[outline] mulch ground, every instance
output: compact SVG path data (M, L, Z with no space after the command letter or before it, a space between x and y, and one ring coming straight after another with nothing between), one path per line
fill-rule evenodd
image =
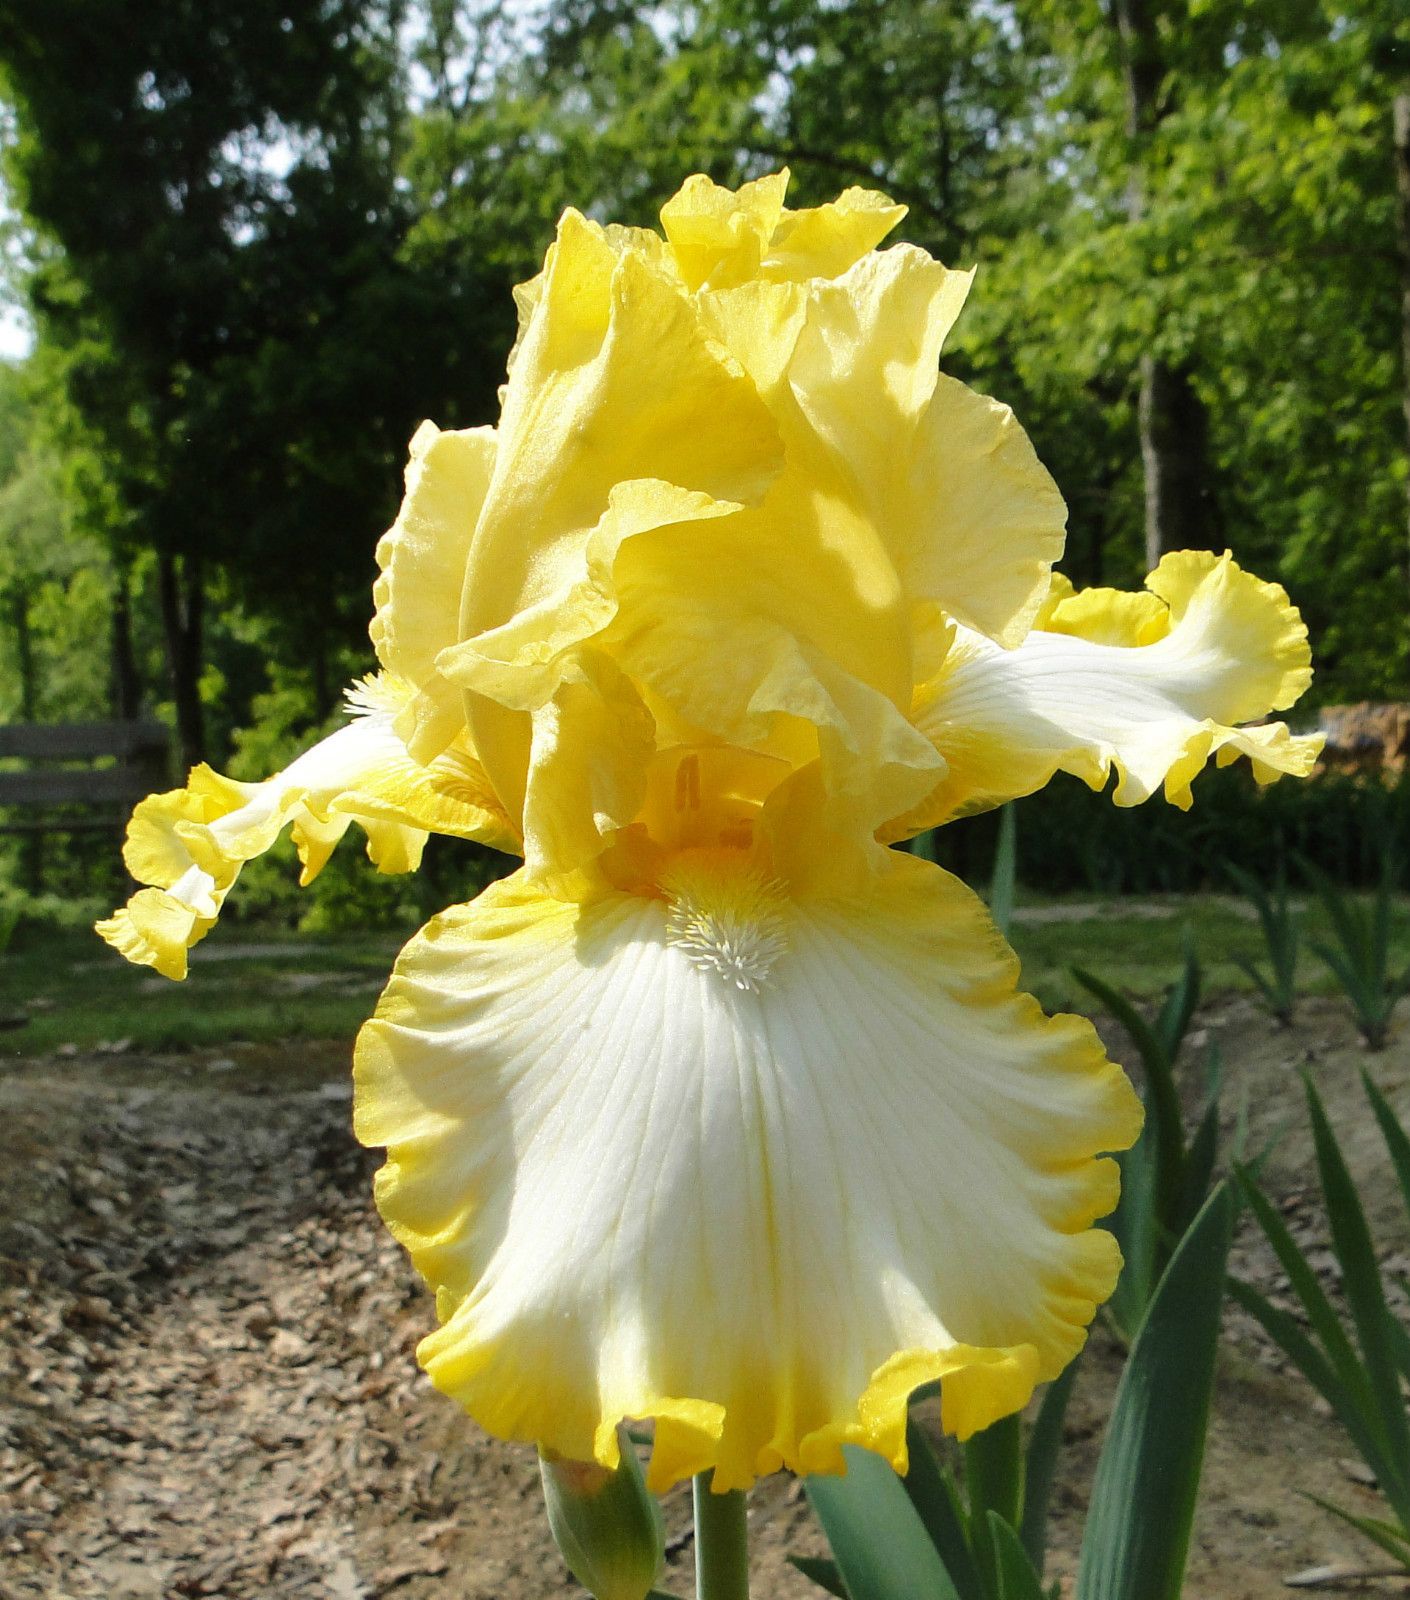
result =
M488 1441L420 1377L411 1352L433 1320L427 1297L370 1206L371 1158L350 1137L346 1045L247 1048L145 1060L122 1054L0 1064L0 1600L181 1600L185 1597L347 1600L522 1600L577 1593L546 1533L533 1452ZM1302 1497L1311 1490L1373 1515L1378 1503L1325 1410L1238 1317L1231 1316L1188 1593L1211 1600L1256 1600L1282 1594L1286 1574L1323 1562L1371 1565L1354 1541ZM1332 1004L1316 1002L1294 1034L1274 1035L1245 1001L1213 1009L1235 1092L1249 1094L1254 1135L1290 1122L1268 1175L1295 1229L1314 1244L1323 1233L1290 1067L1305 1066L1322 1081L1383 1230L1394 1230L1398 1204L1354 1077L1364 1058ZM1055 1570L1070 1577L1101 1430L1121 1356L1098 1335L1079 1382L1058 1509ZM822 1553L798 1485L780 1474L752 1497L756 1593L764 1600L797 1600L820 1593L785 1564L787 1551ZM689 1503L680 1492L667 1504L672 1590L690 1593ZM1397 1042L1374 1068L1403 1111L1410 1110L1410 1046ZM1276 1295L1285 1290L1265 1249L1245 1232L1237 1263ZM1324 1251L1317 1263L1335 1288L1335 1261Z

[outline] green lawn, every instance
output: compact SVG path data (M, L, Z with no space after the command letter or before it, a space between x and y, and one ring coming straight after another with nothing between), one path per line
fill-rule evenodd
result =
M28 1021L0 1032L0 1049L11 1056L47 1053L65 1044L85 1049L126 1039L136 1048L165 1050L282 1039L350 1038L371 1010L402 939L396 934L299 935L244 924L219 927L193 954L190 978L177 984L126 964L89 932L23 927L0 962L0 1019L24 1015ZM1208 896L1097 903L1080 899L1038 902L1020 895L1020 912L1011 936L1023 962L1024 981L1050 1009L1082 1008L1085 993L1069 974L1074 965L1088 968L1122 990L1143 998L1157 996L1181 968L1186 937L1192 937L1204 969L1206 993L1250 988L1234 958L1263 958L1261 929L1234 899ZM1335 985L1305 941L1329 937L1325 916L1315 902L1303 910L1304 945L1300 986L1304 992L1331 992ZM1410 961L1410 901L1396 908L1397 970Z
M0 1048L8 1055L45 1053L67 1043L83 1048L127 1039L134 1047L165 1050L290 1038L350 1038L374 1005L402 940L386 933L307 936L246 926L221 927L193 952L189 978L173 983L146 969L131 967L90 932L22 929L0 961L0 1018L17 1013L28 1016L26 1025L0 1032Z
M1187 941L1192 942L1203 971L1205 992L1251 991L1254 986L1236 962L1243 957L1266 967L1267 957L1261 928L1247 903L1225 895L1174 896L1100 902L1073 899L1038 903L1019 897L1019 917L1011 938L1022 960L1025 982L1050 1009L1082 1009L1085 992L1070 976L1073 966L1086 968L1119 989L1142 998L1156 997L1175 979L1183 963ZM1293 900L1302 937L1297 984L1301 993L1335 993L1337 984L1310 946L1315 942L1334 943L1331 925L1319 900L1299 897ZM1399 971L1410 961L1410 898L1399 897L1395 910L1392 942L1394 970ZM1076 916L1079 907L1098 910L1092 917Z

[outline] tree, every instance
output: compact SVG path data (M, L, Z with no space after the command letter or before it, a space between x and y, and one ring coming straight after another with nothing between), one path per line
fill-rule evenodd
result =
M20 128L8 162L14 192L41 245L32 291L44 360L61 376L67 443L88 461L81 511L127 561L137 550L154 550L178 731L187 760L200 756L206 739L200 690L211 576L224 573L234 593L280 616L311 662L322 710L333 697L327 662L338 641L363 626L372 547L396 503L398 465L416 420L468 366L487 400L477 348L458 346L448 286L412 269L401 255L410 220L396 185L405 96L394 43L404 14L399 0L243 0L215 9L187 0L16 0L0 18L0 70Z

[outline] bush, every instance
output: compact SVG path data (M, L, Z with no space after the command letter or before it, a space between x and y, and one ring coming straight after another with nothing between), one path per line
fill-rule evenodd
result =
M1380 881L1382 851L1377 842L1381 828L1403 846L1410 847L1410 776L1381 780L1329 773L1304 782L1287 778L1260 791L1245 765L1208 771L1196 780L1194 809L1183 813L1158 796L1135 808L1119 808L1078 781L1060 774L1046 789L1017 803L1018 879L1031 890L1109 895L1227 890L1223 864L1229 861L1267 883L1296 855L1312 861L1337 882L1351 887L1372 887ZM997 812L948 824L934 835L936 859L969 881L986 879L997 843Z

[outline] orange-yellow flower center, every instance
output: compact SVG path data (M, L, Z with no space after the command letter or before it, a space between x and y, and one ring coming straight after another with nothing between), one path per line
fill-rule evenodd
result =
M617 889L658 898L674 898L666 882L683 857L708 856L719 861L725 878L736 869L751 871L762 881L772 877L768 846L758 822L766 798L792 770L788 762L756 752L726 746L682 745L657 752L648 771L645 800L634 822L617 832L614 842L601 859L602 870Z

